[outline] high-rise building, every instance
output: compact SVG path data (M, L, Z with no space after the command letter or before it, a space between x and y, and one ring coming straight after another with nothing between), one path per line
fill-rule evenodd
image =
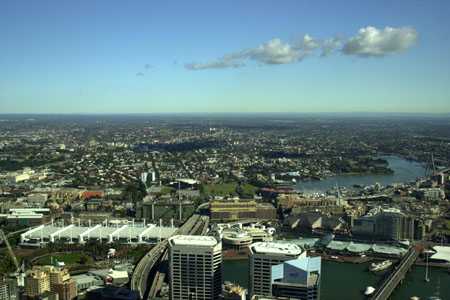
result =
M18 290L17 279L11 278L1 277L0 275L0 300L14 300L18 299Z
M49 273L50 277L50 284L51 288L54 285L63 283L67 281L71 278L69 273L67 269L63 268L59 268L52 266L46 266L42 267L45 271Z
M272 272L271 267L290 260L306 257L306 252L303 252L301 248L294 244L286 243L264 242L260 242L250 245L250 277L249 288L250 296L256 295L267 296L272 296Z
M0 280L0 300L9 300L9 289L8 282L6 282L3 278L1 279Z
M25 279L25 295L31 298L38 297L46 292L50 291L50 277L48 273L40 269L36 268L27 272Z
M71 300L77 297L77 289L76 282L72 279L70 279L66 281L65 282L56 284L51 286L51 290L54 292L58 294L58 296L59 300Z
M71 300L77 297L77 292L76 283L70 276L67 269L50 266L43 266L39 267L35 267L30 271L28 273L25 279L25 294L29 297L35 297L43 295L46 292L50 291L57 294L59 300Z
M193 300L200 299L204 300L209 299L218 299L221 292L222 276L222 246L214 237L206 236L198 236L178 235L169 239L170 251L170 296L172 300L181 299L191 299Z
M373 209L366 215L354 220L352 231L354 235L387 240L413 240L415 235L414 230L414 218L411 217L401 212L400 210L392 208L388 209L382 209L378 207Z
M275 296L306 300L316 300L320 299L321 260L321 257L303 257L297 259L286 261L278 265L272 266L272 294Z
M376 224L376 230L375 235L386 239L394 240L413 239L414 237L414 226L413 219L409 217L402 213L395 211L384 211L377 215Z

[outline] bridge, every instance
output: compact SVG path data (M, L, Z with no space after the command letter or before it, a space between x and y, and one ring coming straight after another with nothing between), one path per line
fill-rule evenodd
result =
M388 299L397 286L404 278L406 274L411 267L415 262L419 254L419 252L415 247L411 247L396 267L382 283L375 293L370 299L373 300L384 300Z
M160 290L166 274L166 270L162 267L164 264L168 265L168 239L164 239L149 251L138 263L134 269L130 284L132 290L137 291L140 295L141 299L153 299ZM179 235L194 234L204 235L206 234L209 222L209 217L194 214L172 235ZM152 280L150 283L150 277Z

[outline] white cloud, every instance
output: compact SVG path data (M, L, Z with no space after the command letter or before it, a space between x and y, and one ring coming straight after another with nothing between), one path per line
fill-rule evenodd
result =
M410 27L399 27L401 28L386 27L382 30L369 26L360 29L357 35L349 39L344 45L342 49L342 53L349 55L355 55L363 57L379 56L384 56L390 54L402 52L406 50L415 44L417 40L417 34L416 30Z
M284 64L293 63L298 61L302 59L306 54L302 49L298 49L293 47L288 43L284 43L279 39L275 38L263 44L256 48L248 50L244 55L244 57L247 57L252 60L265 64Z
M214 69L235 68L246 66L245 61L253 61L264 65L285 64L294 63L300 61L314 49L318 47L315 40L306 34L303 40L298 46L296 46L286 43L277 38L268 41L255 48L252 48L228 54L219 59L204 63L193 63L185 64L185 68L192 70Z
M321 55L322 57L326 57L342 47L342 39L338 37L334 37L334 38L325 39L321 44Z
M264 65L290 64L302 61L305 57L319 53L321 57L326 57L338 51L348 55L354 55L362 57L383 56L394 53L405 51L416 43L417 39L417 33L414 28L406 27L397 28L387 27L382 30L369 26L360 29L357 35L348 39L340 37L334 37L323 39L316 39L307 34L300 40L291 44L275 38L254 48L246 49L228 54L218 59L202 63L193 63L185 64L185 68L191 70L237 68L245 66L247 62L253 62Z
M236 68L242 67L245 65L244 63L225 57L222 58L217 60L204 63L191 63L185 64L185 68L189 70L194 70L215 69Z
M306 52L310 52L320 47L320 41L317 40L311 37L311 36L307 34L305 35L304 35L303 39L298 47L298 48L303 50Z

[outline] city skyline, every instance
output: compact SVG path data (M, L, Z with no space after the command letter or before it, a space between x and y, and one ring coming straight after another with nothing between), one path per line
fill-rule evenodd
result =
M247 112L349 113L362 112L393 113L449 113L450 27L446 19L450 6L446 1L423 2L408 1L365 3L350 0L344 3L296 1L284 1L283 5L269 1L210 3L206 1L150 3L142 1L127 5L105 1L88 2L48 1L32 3L5 1L0 4L0 35L4 43L0 49L0 113L65 113L113 114L122 113L224 113Z

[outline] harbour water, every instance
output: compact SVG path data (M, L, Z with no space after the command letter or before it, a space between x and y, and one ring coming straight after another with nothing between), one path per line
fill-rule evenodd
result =
M328 261L322 261L321 300L333 300L344 299L348 300L365 299L363 292L367 286L377 287L383 278L383 274L375 274L368 271L368 264L361 264L343 263ZM296 189L307 192L323 192L332 188L336 185L348 187L355 185L372 185L377 182L384 186L396 183L410 182L425 175L425 168L422 164L395 156L384 156L394 173L383 175L344 175L331 177L320 181L312 181L300 182L296 185ZM414 296L420 297L421 300L426 300L433 296L437 299L450 299L450 274L444 268L430 268L430 282L424 282L425 267L414 266L408 274L402 285L397 288L390 299L397 300L407 300ZM248 260L233 260L224 262L224 279L239 284L244 287L248 288L248 281L249 271Z
M365 299L363 292L368 285L376 287L381 281L383 275L372 273L368 271L368 264L362 264L342 263L327 261L322 261L321 300L336 300L343 299L350 300ZM424 267L414 266L408 274L405 280L395 291L390 299L395 300L408 300L413 296L417 296L422 300L426 300L433 296L443 299L450 299L450 275L445 269L439 268L430 268L430 282L425 282L424 277L425 271ZM224 262L224 280L238 283L242 286L248 288L248 279L249 271L248 260L233 260Z
M350 187L354 185L372 185L378 182L379 183L384 186L395 183L411 182L425 175L425 169L423 164L414 161L410 161L397 156L381 156L388 161L390 168L395 172L392 174L370 175L341 175L329 177L323 180L309 181L301 181L296 184L295 188L300 191L309 192L323 192L333 188L337 184L342 187Z

